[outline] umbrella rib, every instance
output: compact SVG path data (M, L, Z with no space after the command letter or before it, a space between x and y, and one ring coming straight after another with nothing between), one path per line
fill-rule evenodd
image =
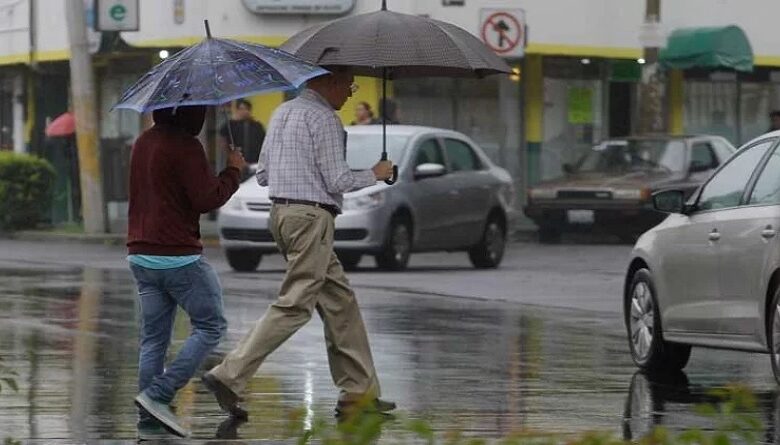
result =
M167 73L163 74L160 83L159 81L150 94L151 97L155 97L156 94L163 84L162 81L166 79L168 73L173 73L176 67L186 58L185 56L197 46L193 46L184 50L176 55L176 59L172 61L171 68L167 70Z

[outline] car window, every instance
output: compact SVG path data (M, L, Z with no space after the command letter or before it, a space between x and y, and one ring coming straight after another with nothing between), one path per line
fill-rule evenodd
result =
M656 139L631 139L623 140L608 141L598 145L588 152L580 161L575 170L582 173L607 173L611 174L635 171L649 171L684 172L686 168L686 151L687 147L684 141L680 140Z
M730 158L735 153L736 149L731 145L724 141L720 139L713 139L712 144L719 159L720 163L723 163Z
M749 204L762 205L769 205L780 204L780 150L776 149L769 158L751 194Z
M481 164L479 160L471 147L462 141L447 138L445 141L447 155L450 165L452 171L469 171L481 169Z
M739 205L747 184L760 161L775 141L769 140L757 144L739 153L705 185L700 196L697 206L698 210L711 210L735 207Z
M414 166L418 166L422 164L431 163L443 165L446 165L441 148L435 139L427 139L420 144L417 149Z
M717 168L720 164L716 156L713 148L709 142L695 142L692 146L690 169L696 171L704 171Z

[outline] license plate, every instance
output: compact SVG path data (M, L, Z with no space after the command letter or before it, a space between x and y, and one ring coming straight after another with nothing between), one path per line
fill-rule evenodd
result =
M568 210L567 213L567 219L570 224L593 224L595 220L594 214L594 210Z

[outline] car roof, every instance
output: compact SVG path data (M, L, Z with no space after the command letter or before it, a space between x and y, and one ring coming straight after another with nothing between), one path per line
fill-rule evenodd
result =
M386 130L388 135L411 136L415 136L420 134L439 133L443 133L461 136L464 137L464 135L456 131L433 127L410 125L387 125ZM378 124L379 125L358 125L344 127L351 134L382 134L382 125Z

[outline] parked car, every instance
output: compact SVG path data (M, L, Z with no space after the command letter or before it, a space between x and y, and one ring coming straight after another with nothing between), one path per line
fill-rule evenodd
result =
M734 153L735 149L727 140L716 136L650 136L608 140L594 147L575 166L564 166L566 174L563 178L542 182L530 189L525 214L537 224L541 242L560 242L562 233L570 230L595 228L618 236L625 241L635 242L637 236L662 221L662 217L650 207L651 194L660 189L673 187L691 194L724 162Z
M632 358L639 367L654 371L681 370L688 361L692 345L769 353L775 378L780 382L780 242L778 235L780 227L780 132L772 132L746 144L687 201L685 190L665 190L654 195L654 208L671 215L659 225L641 236L634 248L625 281L624 300L624 316Z
M505 170L494 165L477 145L461 133L435 128L393 125L387 127L387 145L389 156L400 167L397 184L390 186L383 183L345 195L343 213L336 218L334 247L345 268L355 268L365 254L373 255L380 269L399 270L406 268L411 252L436 251L465 251L476 268L496 268L502 260L510 221L513 217L514 188L511 176ZM232 268L239 271L251 271L257 268L263 255L278 252L267 225L271 206L267 190L251 179L242 184L238 192L220 211L218 221L221 244ZM347 161L353 169L368 169L377 162L381 154L382 140L382 126L348 126Z

